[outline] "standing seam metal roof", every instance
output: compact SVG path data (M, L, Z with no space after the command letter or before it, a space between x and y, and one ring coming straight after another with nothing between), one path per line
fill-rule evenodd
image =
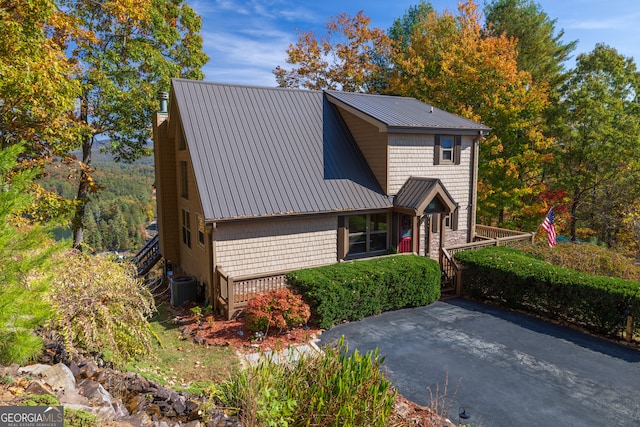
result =
M441 193L443 200L446 204L451 203L457 206L457 202L453 199L440 180L436 178L427 178L410 176L398 192L394 200L394 206L412 209L417 211L424 208L422 205L436 193ZM416 213L421 214L421 212Z
M334 106L328 102L322 92L314 91L240 86L179 79L173 79L172 84L172 101L177 103L206 221L324 212L387 208L392 206L390 197L384 194Z
M422 102L414 98L357 93L349 92L327 91L330 96L352 107L392 128L441 129L473 131L490 131L489 127L450 113Z

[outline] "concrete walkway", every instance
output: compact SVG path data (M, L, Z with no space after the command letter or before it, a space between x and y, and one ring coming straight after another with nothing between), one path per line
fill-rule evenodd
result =
M640 351L635 350L517 313L509 312L466 300L457 299L437 302L427 307L400 310L337 326L322 334L320 345L325 345L344 335L351 351L356 348L362 353L377 347L385 358L384 364L393 383L405 397L423 405L429 405L429 389L435 392L437 385L441 393L448 375L447 403L450 408L449 418L457 423L459 408L463 406L472 418L462 421L475 426L491 427L538 426L640 426Z

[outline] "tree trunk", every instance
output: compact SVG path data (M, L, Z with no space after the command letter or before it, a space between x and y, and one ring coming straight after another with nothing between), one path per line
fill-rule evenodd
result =
M82 161L76 199L77 204L72 224L73 230L73 249L82 250L82 246L84 239L84 227L83 223L90 190L90 173L93 142L93 136L89 135L84 138L82 144ZM81 109L81 120L86 123L88 119L88 100L83 99Z
M571 241L575 243L577 240L576 233L577 211L580 201L580 192L577 190L575 190L571 206L570 214L570 227Z

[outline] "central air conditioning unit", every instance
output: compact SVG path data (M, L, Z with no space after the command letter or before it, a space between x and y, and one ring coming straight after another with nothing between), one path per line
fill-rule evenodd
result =
M170 301L172 306L182 306L186 301L195 302L198 300L197 290L198 288L198 282L193 276L179 276L177 277L172 277L170 281Z

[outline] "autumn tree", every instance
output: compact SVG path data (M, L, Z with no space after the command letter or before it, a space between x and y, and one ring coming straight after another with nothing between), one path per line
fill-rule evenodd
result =
M491 134L481 142L479 165L478 207L480 220L489 223L498 222L502 224L509 222L518 227L534 224L541 208L534 204L536 194L544 188L541 182L541 165L551 158L544 153L550 142L542 133L541 116L548 103L547 92L533 81L531 74L518 68L516 41L504 35L493 35L483 32L481 16L475 3L468 1L459 5L458 14L454 16L451 12L420 14L406 45L396 47L393 56L393 73L389 87L390 92L415 97L449 111L483 123L492 128Z
M570 199L570 234L573 241L577 240L579 226L611 245L625 220L633 217L632 207L637 206L640 198L640 98L640 75L633 60L618 53L614 48L599 43L591 53L578 55L576 65L562 89L554 129L557 139L554 155L556 160L551 178L554 186L567 192Z
M564 30L556 31L555 27L557 20L551 18L541 9L540 5L531 0L494 0L485 6L486 28L489 34L496 36L505 34L516 39L518 69L527 71L531 74L534 81L547 83L552 90L556 90L564 81L566 70L564 64L569 58L571 53L576 47L577 41L563 43Z
M149 153L148 142L150 138L152 115L157 108L156 93L160 90L167 90L172 77L199 79L203 77L201 68L209 58L202 52L201 19L183 0L111 0L97 1L58 0L62 11L73 19L77 27L83 30L69 44L71 57L78 65L76 76L82 87L75 119L90 126L82 139L78 190L76 198L77 204L73 226L73 247L81 247L83 240L83 221L90 194L99 188L93 177L92 152L100 138L108 142L102 149L113 154L117 160L131 161Z
M65 55L63 41L55 35L64 30L69 23L67 19L59 13L53 0L38 0L23 2L0 0L0 32L2 39L0 46L0 117L0 148L5 149L22 141L26 143L22 157L41 166L43 162L57 155L63 155L77 143L79 135L75 122L70 114L80 90L80 84L72 78L74 70L73 64Z
M314 32L298 32L298 40L287 49L287 63L295 67L287 70L279 66L273 70L279 86L321 90L322 89L340 90L356 92L370 92L374 90L376 80L385 74L384 64L378 59L389 51L390 40L382 29L370 28L370 20L361 10L356 16L351 17L344 13L329 19L326 25L327 34L319 39Z

